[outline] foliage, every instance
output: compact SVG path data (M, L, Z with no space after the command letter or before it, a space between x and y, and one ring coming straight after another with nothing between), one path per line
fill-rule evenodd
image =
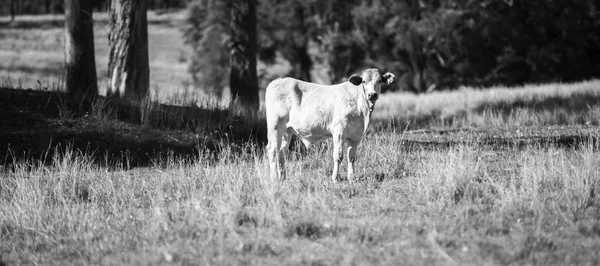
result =
M337 82L353 72L365 67L376 67L397 73L400 78L390 89L401 89L420 92L457 87L461 85L486 86L497 84L515 85L528 82L571 81L600 76L599 56L596 52L600 47L600 33L594 29L600 28L600 15L596 1L535 1L513 0L508 1L418 0L395 1L389 0L321 1L293 1L261 0L259 7L259 32L260 58L268 62L279 55L292 64L291 76L323 82ZM210 38L214 42L219 42L219 38Z

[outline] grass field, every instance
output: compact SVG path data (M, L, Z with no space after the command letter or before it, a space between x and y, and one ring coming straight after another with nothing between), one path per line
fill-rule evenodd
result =
M568 84L547 84L508 88L500 87L483 90L472 88L421 95L395 93L382 95L373 115L373 127L358 148L357 182L334 184L329 180L332 164L330 141L307 151L296 145L288 156L288 180L281 182L270 181L264 153L264 121L262 113L246 114L230 110L160 105L149 102L134 107L100 98L82 99L54 92L10 89L20 85L12 79L3 79L0 91L0 204L0 265L45 264L239 265L600 265L600 153L598 144L600 117L600 80ZM20 61L24 70L34 67L16 59L2 68L12 76ZM183 95L174 103L188 102ZM166 78L163 84L178 84ZM42 29L32 35L46 34ZM50 60L39 63L51 66Z
M264 138L236 142L236 129L232 129L230 140L224 132L212 153L197 139L218 138L207 130L188 144L195 154L186 154L176 150L151 156L147 163L135 168L136 149L114 161L110 152L78 143L79 133L42 147L52 147L45 156L21 156L25 150L5 155L16 158L2 169L0 183L0 253L7 264L299 264L322 265L340 264L479 265L528 264L554 265L599 263L600 233L600 159L598 148L598 102L589 101L586 108L578 108L580 100L598 97L599 81L576 84L555 84L517 88L498 88L482 91L470 89L426 95L388 94L383 96L375 114L378 122L359 147L358 183L332 184L329 179L332 161L329 141L307 152L294 148L289 157L289 179L282 183L270 181L263 152ZM173 130L124 121L106 111L108 105L95 103L89 116L48 116L48 110L28 110L56 128L45 135L59 135L63 130L92 130L97 138L130 128L142 127L125 134L133 139L149 134L154 138L177 138L197 134L186 129L173 136ZM233 122L224 116L214 118L222 123ZM414 124L405 123L403 119L416 120ZM514 106L507 113L502 106ZM543 111L554 106L554 111Z

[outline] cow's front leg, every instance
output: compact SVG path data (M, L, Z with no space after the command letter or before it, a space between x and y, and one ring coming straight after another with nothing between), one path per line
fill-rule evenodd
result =
M347 175L348 179L349 182L353 182L354 176L354 168L356 159L356 155L357 147L359 142L355 141L348 141L347 153L348 165L348 171Z
M338 181L337 178L339 170L339 166L341 163L343 159L343 155L342 151L343 149L342 136L341 134L334 134L333 139L333 156L334 166L332 176L332 180L335 184Z

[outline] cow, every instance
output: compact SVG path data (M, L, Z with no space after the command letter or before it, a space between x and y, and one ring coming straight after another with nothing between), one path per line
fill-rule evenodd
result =
M332 181L336 184L340 164L343 159L343 141L348 144L347 152L348 164L347 177L349 182L353 181L357 147L368 127L373 110L381 90L381 85L388 85L392 83L395 76L389 72L381 75L377 69L365 69L360 75L354 74L345 82L333 85L323 85L307 82L292 78L279 78L271 82L266 88L265 97L268 142L267 149L271 179L284 180L286 176L285 169L285 152L288 148L292 134L298 136L307 148L317 141L328 138L333 138L333 165Z

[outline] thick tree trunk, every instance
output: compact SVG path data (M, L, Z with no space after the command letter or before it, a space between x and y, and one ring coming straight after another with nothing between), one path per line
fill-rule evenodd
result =
M258 95L258 83L256 66L257 62L256 23L257 23L256 14L256 0L233 0L231 4L231 47L230 60L231 64L230 81L230 88L232 97L237 97L241 103L249 107L258 108L259 104Z
M92 2L87 0L65 0L65 76L65 83L67 92L79 94L89 94L94 95L98 94L97 80L95 62L94 37L93 31Z
M149 61L148 52L147 11L147 0L111 0L109 15L110 16L109 51L109 88L106 95L130 99L135 101L143 99L149 95Z

